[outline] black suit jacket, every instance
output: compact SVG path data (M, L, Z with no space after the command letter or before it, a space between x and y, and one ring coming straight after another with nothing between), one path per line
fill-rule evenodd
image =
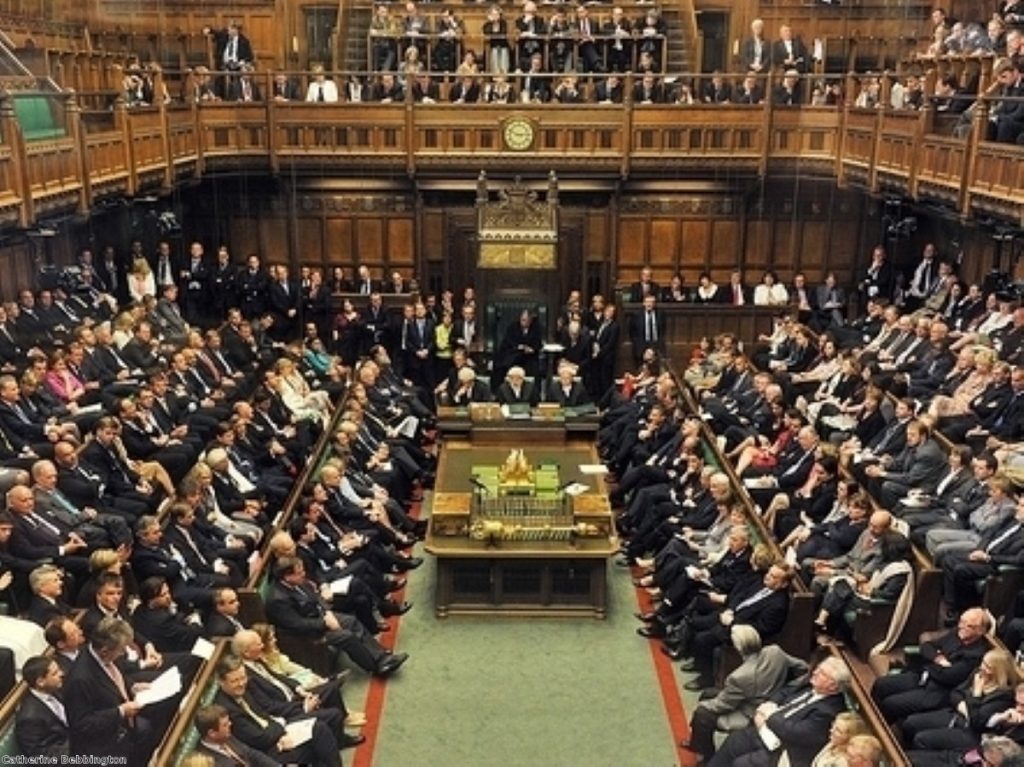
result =
M25 755L42 755L58 758L69 753L69 729L57 716L54 712L33 694L30 692L24 695L16 713L15 733L20 752Z
M811 703L788 710L784 707L768 718L766 724L779 739L789 756L792 765L809 765L829 740L829 727L837 714L847 708L842 694L835 694L818 699ZM789 700L795 700L802 693L798 693Z
M809 55L806 47L799 37L794 36L791 41L793 62L785 63L789 57L785 44L782 40L777 40L772 44L771 55L771 64L786 69L795 69L802 74L807 71L809 64Z
M196 639L203 635L202 627L186 622L181 614L176 614L164 609L152 609L145 605L140 605L132 615L131 623L137 632L151 637L156 649L162 653L177 652L189 652L195 644Z
M638 311L630 317L629 328L629 333L634 349L642 349L650 346L660 350L664 349L666 321L664 313L654 308L654 319L657 332L657 343L649 343L646 339L646 312L642 310Z
M64 682L64 699L71 732L72 753L90 755L120 757L128 761L135 724L121 715L118 708L125 700L109 676L93 657L88 648L83 646ZM131 684L126 677L125 684Z
M311 583L307 581L301 585L294 588L275 583L266 602L266 611L268 619L279 628L293 633L314 636L322 636L325 630L324 618L326 608L320 596Z
M231 737L227 744L233 752L243 759L246 767L277 767L278 762L244 743L235 737ZM208 756L213 759L214 767L240 767L234 759L208 746L201 740L197 745L195 751Z
M562 407L575 407L589 403L591 400L581 382L573 381L571 385L570 390L567 395L559 380L555 380L550 382L548 389L547 401L559 404Z
M249 716L236 701L225 694L222 690L218 690L213 702L224 707L230 717L233 735L243 743L263 753L276 752L276 744L285 733L284 727L270 718L270 714L261 707L247 691L245 697L247 705L267 722L266 728Z

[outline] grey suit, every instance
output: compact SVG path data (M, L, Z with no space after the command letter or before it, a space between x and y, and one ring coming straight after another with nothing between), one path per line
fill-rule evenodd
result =
M933 493L946 472L948 463L945 455L934 440L926 439L914 448L908 447L896 458L882 479L878 499L883 507L891 509L912 489L919 489L927 493Z
M837 574L841 571L846 571L870 575L880 566L882 553L878 538L873 535L870 530L865 529L847 554L832 559L830 564ZM817 594L823 594L829 587L833 575L817 575L811 582L812 590Z
M716 717L718 729L729 730L741 729L749 723L758 705L766 700L786 683L806 673L808 669L807 663L786 653L776 645L768 645L759 652L744 659L740 666L726 677L721 691L715 697L700 701L697 709L705 709Z

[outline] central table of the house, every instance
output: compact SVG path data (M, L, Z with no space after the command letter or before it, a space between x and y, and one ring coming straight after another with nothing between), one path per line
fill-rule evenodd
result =
M608 560L618 549L609 501L594 441L598 421L593 414L547 408L512 415L490 403L466 410L442 409L438 415L442 435L435 490L428 497L432 519L424 548L437 558L435 610L439 618L457 614L504 614L605 617Z

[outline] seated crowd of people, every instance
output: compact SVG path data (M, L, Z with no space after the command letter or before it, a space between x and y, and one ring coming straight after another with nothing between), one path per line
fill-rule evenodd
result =
M917 110L931 104L937 114L959 115L953 134L963 138L971 132L980 79L979 67L941 68L933 88L926 90L923 66L915 61L888 78L869 71L857 77L853 93L846 93L845 76L816 76L815 55L787 23L780 26L776 40L766 38L764 20L753 19L749 36L739 45L737 75L729 76L717 71L696 77L665 74L666 25L656 5L643 6L641 18L630 19L621 7L614 7L606 18L593 18L587 5L552 5L547 20L531 0L524 3L521 14L509 23L500 5L491 6L479 32L485 43L480 53L464 45L465 24L451 8L441 8L429 18L410 0L399 17L386 2L377 5L370 25L369 76L352 73L335 80L317 63L305 84L283 71L260 77L256 72L252 46L234 23L223 30L204 30L215 38L215 72L204 66L196 67L181 98L187 103L216 101L401 102L409 98L415 103L544 103L723 104L841 106L848 98L855 107ZM980 24L958 22L937 7L931 18L934 42L920 58L927 66L950 57L996 56L992 78L984 94L990 105L985 139L1015 144L1024 133L1024 38L1013 7L994 14L984 30ZM157 80L158 64L140 65L136 59L126 69L123 89L129 106L172 101L166 85Z
M642 303L631 336L640 368L602 413L598 444L614 487L611 497L623 543L620 564L632 568L635 584L650 593L653 609L637 614L639 635L661 641L662 651L696 676L686 687L703 693L684 746L711 765L773 764L784 751L792 765L843 756L842 764L876 764L880 750L858 714L845 712L849 672L842 663L821 662L807 678L803 660L787 656L776 643L814 632L823 645L852 645L860 612L883 603L893 611L886 633L858 650L864 656L892 651L914 606L915 548L942 572L942 600L932 625L953 627L921 648L922 664L877 679L871 695L915 765L960 764L985 755L1021 759L1021 672L1015 660L1024 636L1024 600L1018 599L1006 615L992 616L982 606L984 581L1005 566L1024 567L1024 309L1018 296L960 283L954 266L930 244L902 285L879 246L857 284L866 313L849 320L834 281L812 291L802 281L785 291L774 333L745 351L730 333L696 349L678 378L658 368L659 300L672 300L644 269L628 294ZM798 587L814 601L807 625L793 625L792 594ZM675 283L669 290L679 299L720 301L703 283L692 292ZM733 304L752 301L737 271L724 301ZM740 665L714 690L727 649L739 652ZM730 463L740 483L734 485L721 460Z
M248 759L229 763L341 765L340 751L364 741L350 731L367 723L364 713L347 709L339 687L350 670L387 678L405 664L409 655L385 649L377 637L412 606L398 598L409 572L423 563L410 549L425 536L426 523L409 515L433 480L434 395L398 373L388 354L402 355L401 335L390 316L374 316L382 286L361 266L350 283L339 269L326 282L320 270L303 270L303 280L291 280L283 265L264 269L255 257L237 268L222 247L215 264L196 242L180 260L165 242L149 257L137 242L124 257L108 246L98 260L86 249L55 286L25 291L0 309L0 467L4 501L0 517L0 594L9 614L34 623L52 652L23 660L21 672L29 687L13 730L22 753L127 758L127 764L147 764L200 669L198 640L231 637L231 652L216 674L219 693L197 716L201 751ZM346 362L335 351L347 342L332 318L312 309L333 290L363 292L368 300ZM293 649L323 644L333 660L317 673L282 654L277 638ZM144 692L154 679L172 667L181 675L181 691L159 702L146 703ZM313 739L298 741L283 725L314 716ZM408 283L396 272L387 288L408 297ZM241 587L261 586L246 607L240 603Z

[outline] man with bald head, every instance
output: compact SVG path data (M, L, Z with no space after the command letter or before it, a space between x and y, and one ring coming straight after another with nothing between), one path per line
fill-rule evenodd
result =
M935 639L921 644L922 668L879 677L872 687L871 694L884 718L890 725L898 724L909 715L916 712L935 710L947 704L950 693L969 678L977 668L989 646L984 637L992 628L988 614L980 608L972 608L962 612L957 626Z
M868 525L858 538L849 552L831 560L814 559L811 563L809 573L812 591L819 596L826 591L832 578L841 575L851 575L859 582L866 582L882 563L881 536L891 528L892 516L888 511L875 511L869 519Z
M54 520L58 525L77 532L92 548L110 547L115 548L129 545L132 540L132 534L124 519L113 514L100 513L95 507L89 506L80 507L58 488L58 471L54 462L44 459L36 462L32 467L33 489L36 512Z
M24 559L37 561L47 559L54 561L66 569L85 577L90 572L86 555L89 546L79 533L66 528L36 511L33 490L23 485L15 485L6 494L7 508L13 517L14 527L9 546L11 554Z

